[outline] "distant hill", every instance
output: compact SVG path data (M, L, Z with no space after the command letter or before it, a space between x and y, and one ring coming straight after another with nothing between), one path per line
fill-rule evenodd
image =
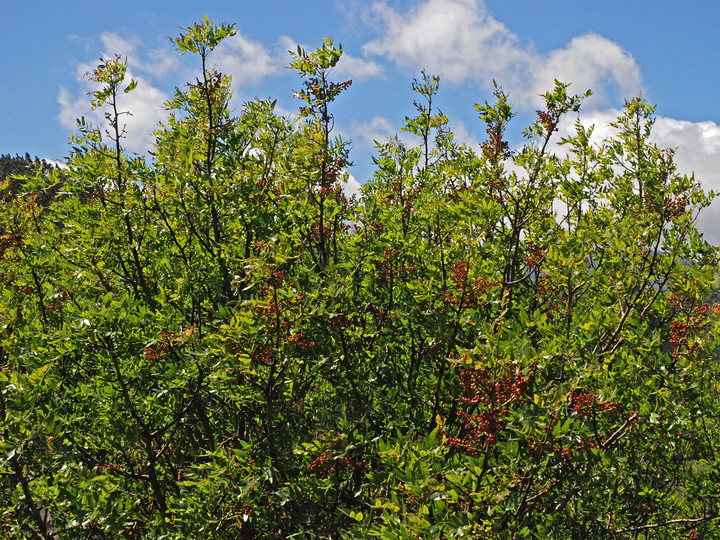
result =
M31 158L30 153L25 153L24 157L17 154L13 156L9 154L0 154L0 192L4 192L11 197L17 196L25 182L22 177L35 174L40 169L45 175L58 168L57 166L37 157ZM40 204L46 205L44 200L39 200ZM48 193L51 198L55 193ZM7 179L7 186L3 185Z

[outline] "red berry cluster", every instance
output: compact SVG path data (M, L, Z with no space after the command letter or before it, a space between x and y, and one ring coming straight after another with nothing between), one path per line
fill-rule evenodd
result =
M560 115L559 115L557 111L550 109L546 110L537 110L536 112L538 116L538 121L544 129L546 135L550 135L552 132L556 131Z
M698 339L705 330L711 305L704 303L698 305L687 299L684 293L678 294L674 294L668 298L669 303L677 312L677 319L671 322L670 328L671 332L670 344L673 348L673 357L678 358L681 356L692 356L698 349L700 344Z
M423 183L418 183L413 186L405 186L405 185L401 178L390 178L387 183L391 194L388 198L388 202L392 205L402 207L408 210L412 209L415 200L422 190L423 186Z
M249 354L251 359L255 362L265 364L270 364L272 359L273 349L270 347L264 344L257 343L252 349Z
M397 280L404 281L418 273L418 265L408 265L403 261L398 261L398 250L390 248L386 248L383 255L383 259L372 261L375 268L374 277L375 282L379 284L392 284Z
M458 183L453 179L451 178L446 186L447 193L449 197L453 202L457 202L460 200L462 193L466 192L470 189L463 183Z
M597 447L597 438L594 436L586 437L582 436L578 442L580 447L585 450L589 450Z
M562 460L564 460L568 458L572 453L572 449L570 448L563 448L559 446L555 446L554 449L554 453Z
M330 187L320 187L316 189L316 194L319 198L324 199L328 199L341 200L342 195L343 196L341 187L337 185L334 185ZM333 177L336 173L333 172Z
M99 464L98 469L101 473L106 474L114 475L119 473L120 471L119 467L115 464L111 464L109 465L100 465Z
M261 320L274 330L288 329L292 326L292 322L286 320L287 314L291 312L294 305L302 302L305 295L301 293L294 298L278 298L276 292L279 287L290 284L285 277L285 273L274 268L267 279L267 283L261 287L258 292L258 298L268 297L266 305L260 304L253 304L250 308L256 318Z
M655 502L649 501L651 502L638 504L636 507L636 509L640 515L645 515L657 513L659 510L659 508Z
M479 409L478 413L470 414L467 410L456 412L457 416L463 423L463 437L450 437L446 439L447 444L476 456L478 448L495 441L504 426L504 419L508 414L511 406L528 402L538 364L534 364L527 375L519 369L500 377L494 376L488 368L476 369L465 369L461 374L461 386L464 392L462 400L468 410Z
M337 313L330 316L327 321L328 326L333 329L339 331L345 330L352 327L357 327L361 325L361 318L357 315L349 316L345 313Z
M538 293L543 296L551 296L555 293L555 289L553 285L546 276L542 276L537 282Z
M466 308L476 308L487 303L487 294L500 283L498 281L490 280L484 276L475 280L469 280L469 263L465 260L461 260L452 264L452 274L450 278L454 286L454 290L445 290L445 301L461 309Z
M509 143L503 140L503 134L502 130L494 126L489 126L486 130L489 139L481 144L482 153L485 158L492 163L496 163L511 156L512 154L509 150Z
M323 225L321 229L319 222L314 222L308 234L308 238L314 242L318 242L332 237L333 230L331 226L327 225Z
M688 202L686 195L681 195L677 196L668 198L665 203L665 208L666 216L671 219L679 217L685 213Z
M277 287L281 286L286 283L286 279L285 272L276 268L271 268L269 277L268 278L268 286Z
M366 222L361 219L361 224L355 224L355 229L356 233L360 234L363 240L368 240L372 232L376 232L381 233L384 231L384 226L382 222L376 221L372 221Z
M255 302L248 307L257 322L265 325L278 338L289 347L293 348L297 352L305 352L315 347L316 343L304 332L296 330L296 324L301 315L307 292L303 291L296 292L292 284L286 277L285 272L276 268L271 268L265 284L260 287ZM234 342L236 352L244 351L254 362L267 365L271 364L276 347L283 347L279 344L272 346L275 340L266 335L261 338L241 339ZM288 295L292 290L295 295Z
M518 369L503 376L493 376L490 368L472 369L465 369L461 374L461 386L464 391L463 402L469 405L479 405L490 406L496 404L511 402L524 402L532 385L537 367L537 362L531 366L528 376Z
M237 499L232 499L229 504L228 508L235 513L235 518L238 523L242 526L240 522L239 517L243 522L247 522L255 513L254 509L248 504L246 502L244 498L239 498ZM228 473L230 477L233 474Z
M527 254L522 257L524 264L529 268L535 271L540 270L545 260L545 252L532 241L527 244Z
M594 415L603 416L620 413L624 410L624 405L618 402L608 402L600 403L596 396L581 389L574 389L571 394L571 404L573 411L582 416L589 416Z
M274 299L270 299L266 305L255 305L251 306L251 310L257 318L265 320L271 325L276 326L276 316L283 314L283 309L277 305ZM259 292L261 296L265 292L262 288Z
M313 348L316 344L315 342L310 340L303 332L298 332L293 334L288 338L288 342L299 349L304 350Z
M580 392L573 394L572 407L575 412L581 415L590 415L594 412L597 402L595 396L591 394L587 394Z
M308 467L309 472L321 476L329 476L338 472L345 472L360 469L363 465L363 461L355 459L349 455L341 456L337 455L331 450L326 450L311 463Z
M665 219L674 219L679 217L685 213L688 203L687 195L683 194L677 195L672 195L662 198L659 196L654 197L650 194L646 193L643 198L644 206L646 212L663 212Z
M443 345L441 341L436 341L421 349L421 355L425 357L434 358L440 358L443 353Z
M547 276L542 276L537 281L537 289L540 296L545 297L544 301L550 314L567 315L572 314L572 307L567 306L567 295L558 294L555 285L551 282Z
M271 190L275 196L280 196L281 192L280 188L274 186L275 182L273 177L267 174L261 175L256 184L257 189L256 193L259 191L267 190Z
M146 359L153 361L161 358L165 356L171 348L171 339L172 335L166 332L161 332L162 341L154 346L150 346L145 349L145 355Z

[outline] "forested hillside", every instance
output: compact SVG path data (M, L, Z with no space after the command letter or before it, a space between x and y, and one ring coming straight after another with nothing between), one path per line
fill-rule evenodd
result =
M639 97L630 99L614 124L615 137L593 143L592 129L577 121L572 135L558 141L558 122L580 115L583 97L558 81L518 149L510 150L505 133L517 130L509 97L497 86L493 101L475 105L488 137L478 149L458 143L438 105L439 78L423 73L413 82L414 112L400 127L416 144L395 138L377 142L375 172L355 199L344 194L351 146L334 133L333 100L352 85L332 77L343 48L326 39L316 51L292 51L290 65L298 74L299 115L292 120L276 113L273 101L253 100L234 114L228 108L231 81L213 67L213 49L236 30L205 18L173 40L178 52L197 57L197 80L174 95L151 154L139 156L123 151L123 111L116 106L119 94L134 90L123 58L104 59L93 73L92 106L107 112L108 125L92 127L80 118L65 170L4 171L0 202L0 537L57 539L142 538L712 538L717 527L720 449L716 311L704 302L716 284L718 253L695 228L696 215L711 201L693 177L677 174L672 151L651 144L654 108Z
M27 152L25 156L5 154L0 155L0 178L7 183L3 188L6 197L15 197L22 191L25 177L39 173L47 175L58 167L38 158L36 155L33 160ZM41 195L41 203L46 203L46 198L51 198L52 194L47 193L45 197Z

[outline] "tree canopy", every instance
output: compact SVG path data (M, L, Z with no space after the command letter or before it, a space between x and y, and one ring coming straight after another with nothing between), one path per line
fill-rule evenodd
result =
M173 40L179 52L197 55L199 76L167 102L168 118L156 131L154 151L142 157L123 150L123 114L116 98L135 87L120 56L103 60L90 77L100 85L91 97L93 106L107 111L108 126L91 126L80 118L66 169L24 176L20 190L11 190L12 176L0 186L0 532L4 537L75 538L553 538L710 537L717 527L720 450L716 310L705 302L716 283L718 251L695 229L696 216L711 200L693 177L677 173L672 152L650 142L654 108L638 96L626 102L609 139L598 141L578 118L569 136L558 137L559 122L577 115L584 97L557 81L518 149L510 149L505 136L514 114L508 95L496 85L493 101L475 105L488 137L477 150L458 142L438 104L439 78L422 72L412 84L416 109L400 129L417 143L399 137L377 142L374 173L357 198L346 195L349 143L333 134L333 101L352 84L331 77L343 49L327 38L316 51L293 50L290 67L300 75L300 112L294 120L277 114L274 101L251 100L235 115L229 110L230 80L212 65L212 50L236 29L204 18ZM40 205L38 197L52 188L55 196Z

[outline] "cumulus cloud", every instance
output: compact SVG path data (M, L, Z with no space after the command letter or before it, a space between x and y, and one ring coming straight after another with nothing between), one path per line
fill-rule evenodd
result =
M137 62L137 57L136 53L137 49L142 43L137 37L133 36L124 37L111 32L104 32L100 37L102 43L105 56L117 54Z
M367 60L344 53L334 70L334 73L341 77L359 81L373 78L379 76L383 73L383 67L375 61Z
M101 57L109 59L118 55L127 60L128 66L126 77L127 82L134 78L138 83L136 89L126 94L122 92L118 97L118 110L130 113L122 115L120 121L126 132L122 144L129 152L145 153L151 146L153 139L152 134L159 122L166 118L164 103L168 98L167 93L160 88L167 76L179 69L179 62L168 46L151 50L145 54L141 54L143 43L135 36L123 36L109 31L100 35L102 50ZM76 77L80 91L77 95L64 87L60 88L57 99L60 108L58 118L61 125L70 129L75 129L77 119L83 117L94 126L104 131L109 126L105 117L106 108L92 111L87 93L98 89L99 85L89 80L89 74L96 68L96 63L77 63Z
M166 79L172 74L174 80L194 80L198 75L197 67L191 70L183 65L170 45L143 52L143 42L134 36L125 36L106 31L100 37L103 58L114 58L117 54L128 61L127 81L133 78L139 83L134 91L120 96L118 102L120 110L131 112L121 118L128 134L122 143L129 151L142 153L150 149L153 139L152 134L159 122L166 118L164 104L170 96L162 89L170 85ZM210 58L223 72L233 76L233 84L236 89L257 84L266 77L278 72L284 60L273 54L260 43L239 33L221 43ZM81 91L78 96L66 88L60 88L57 99L60 109L58 117L62 126L75 129L77 118L84 117L94 125L103 129L107 126L103 111L92 111L86 93L98 87L88 80L87 74L95 68L95 63L78 63L76 77Z
M494 78L509 92L511 101L522 108L532 110L543 106L541 94L552 89L555 80L572 83L570 91L577 94L589 89L595 93L585 104L581 119L585 125L595 124L595 140L599 142L615 132L609 125L617 117L622 100L636 95L644 88L640 68L631 54L615 42L592 32L575 37L563 47L540 53L530 46L524 46L516 35L489 14L483 0L425 0L402 12L383 2L375 2L370 11L370 18L380 29L380 36L364 45L365 54L387 58L400 67L417 72L423 68L452 83L476 82L488 88ZM681 174L694 173L705 189L720 191L720 126L713 122L690 122L657 116L652 140L661 147L675 148L675 159ZM720 242L720 230L713 226L720 218L720 201L715 203L700 216L699 226L712 241ZM377 116L370 123L353 126L364 140L375 139L392 132L385 120ZM567 134L572 127L573 119L568 119L561 128ZM460 139L472 140L466 131Z
M376 3L372 7L369 15L383 27L382 36L366 44L363 49L366 54L385 56L396 63L414 70L425 69L433 73L438 73L451 82L462 82L469 78L487 81L507 70L508 66L527 62L528 52L519 46L516 38L504 25L493 18L486 12L484 4L478 0L427 0L403 15L384 3Z
M669 148L675 150L674 159L679 173L689 175L693 174L704 190L720 193L720 125L712 121L696 122L685 121L656 115L650 140L660 148ZM591 142L599 146L605 140L617 135L617 130L609 125L622 113L616 109L582 111L580 118L585 127L594 126ZM720 229L716 226L720 219L720 198L701 212L698 222L699 227L709 241L720 245ZM559 127L558 139L574 132L573 124L575 119L567 118ZM554 146L552 150L561 154L565 151L563 147Z
M516 98L531 106L538 96L553 88L555 79L572 84L571 89L574 93L581 93L591 88L595 94L595 98L589 102L595 106L608 105L612 97L616 100L635 96L642 88L642 80L639 67L633 57L617 44L599 35L590 33L572 39L566 47L553 51L548 54L538 58L532 63L526 80L531 84L524 88L517 88ZM608 95L608 90L613 90L614 86L617 91L614 96Z
M349 130L353 138L357 138L362 146L369 147L374 147L376 141L382 141L395 134L396 129L387 118L379 116L375 116L368 122L354 123Z
M348 172L346 180L343 186L343 190L344 194L348 197L359 196L361 187L361 185L356 179L353 175Z
M165 110L163 104L167 99L167 95L153 85L146 78L135 76L128 70L127 80L134 78L138 83L137 88L132 92L118 96L118 111L128 111L130 115L123 115L120 122L126 131L126 135L122 142L123 146L131 152L144 153L149 149L153 140L152 134L158 124L165 116ZM92 110L87 92L97 89L97 85L83 78L80 83L84 91L80 96L75 96L65 88L60 88L57 100L60 107L59 120L62 126L74 130L78 118L83 117L93 125L104 131L108 126L105 116L105 108Z
M477 138L466 126L462 121L455 119L451 119L449 125L450 128L454 135L455 139L459 144L463 144L473 150L477 151L478 147L481 143Z
M660 146L675 149L675 160L680 173L685 174L695 173L695 177L706 191L713 190L720 194L720 126L714 122L691 122L662 117L658 117L654 126L652 138L654 142ZM698 223L700 229L710 241L716 244L720 244L720 231L717 224L720 220L720 200L715 200L712 205L701 213Z
M282 67L284 60L273 54L262 44L239 33L227 39L217 47L211 60L217 64L222 71L232 76L234 85L242 87L256 84L267 77L278 73Z
M528 46L523 46L517 36L489 14L481 0L427 0L403 14L383 3L373 4L370 14L383 30L381 36L364 45L365 54L383 56L399 65L415 71L422 69L439 74L452 84L473 80L487 87L494 78L511 92L512 98L517 104L531 109L542 104L540 94L552 89L555 79L573 83L573 89L577 94L589 88L596 92L595 104L608 101L606 89L616 87L622 97L636 94L642 87L640 71L633 57L614 42L592 33L573 38L566 47L541 55Z
M348 54L344 51L338 63L333 70L333 75L339 78L346 78L358 81L365 80L379 76L383 74L383 68L379 63ZM278 40L279 48L282 52L282 58L285 63L289 63L288 52L291 54L296 54L298 46L309 53L315 50L315 48L307 45L298 43L289 36L283 35ZM336 46L341 45L336 42Z
M161 79L176 71L180 65L178 57L168 46L160 48L152 49L144 55L139 52L144 44L136 36L123 36L110 32L104 32L100 37L103 47L103 56L107 58L119 55L127 59L129 68L135 71L156 79Z

